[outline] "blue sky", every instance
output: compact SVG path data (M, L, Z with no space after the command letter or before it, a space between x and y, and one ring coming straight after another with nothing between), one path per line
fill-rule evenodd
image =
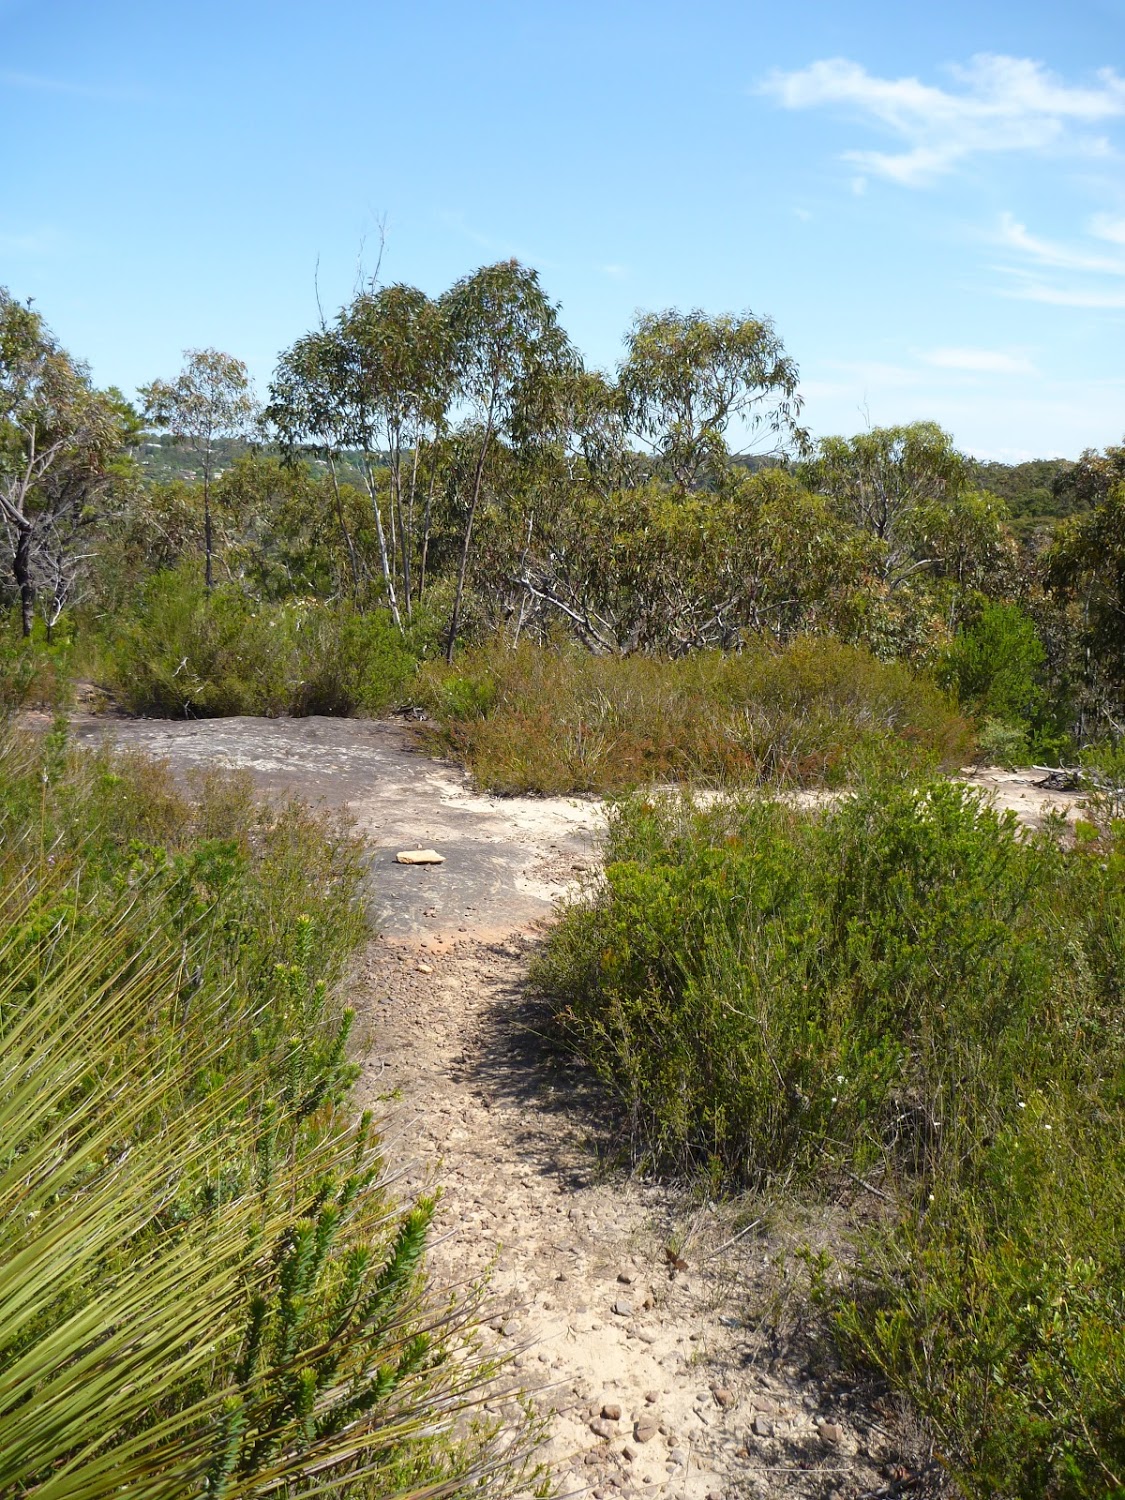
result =
M180 6L113 0L0 0L0 118L5 188L0 204L0 281L35 303L100 382L125 387L177 372L183 348L213 345L243 357L264 387L277 353L316 321L316 280L328 311L348 296L361 262L370 269L384 222L383 278L414 282L433 294L479 264L514 254L537 267L571 334L590 362L611 366L635 310L672 306L768 313L801 369L808 424L819 434L926 417L941 421L968 452L1006 459L1076 453L1122 440L1125 407L1125 0L952 0L931 7L841 0L549 3L203 0Z

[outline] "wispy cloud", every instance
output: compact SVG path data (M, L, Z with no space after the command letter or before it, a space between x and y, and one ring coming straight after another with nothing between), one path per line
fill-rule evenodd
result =
M1106 289L1058 286L1029 280L1007 289L1003 295L1021 300L1055 306L1095 310L1125 310L1125 292Z
M630 273L628 266L616 263L607 263L598 267L600 273L612 279L619 280L626 279Z
M1004 214L992 241L1010 253L1011 259L995 268L1008 279L1000 295L1047 305L1085 309L1125 309L1125 292L1120 284L1125 277L1125 253L1108 254L1100 247L1107 245L1125 247L1125 222L1099 213L1088 221L1086 235L1075 243L1065 243L1033 233L1011 214Z
M1125 246L1125 218L1115 217L1102 213L1093 215L1089 226L1091 235L1108 242Z
M842 158L865 172L905 186L921 187L953 171L968 158L980 153L1069 151L1089 156L1113 155L1110 141L1096 129L1125 116L1125 79L1109 68L1100 69L1093 84L1073 86L1058 79L1036 60L981 53L965 64L948 68L956 88L947 89L923 83L918 78L879 78L848 58L825 59L793 72L774 71L759 86L759 91L789 110L840 106L897 137L904 150L848 150Z
M1058 269L1082 271L1120 276L1125 274L1125 257L1104 255L1070 247L1034 235L1010 214L1003 214L997 239L1004 247L1018 252L1039 265ZM1112 238L1104 233L1099 237L1106 239Z
M557 268L557 262L545 256L536 254L531 248L492 234L483 232L468 223L460 212L442 210L436 215L446 228L458 234L474 245L499 258L514 256L523 263L541 269Z
M0 70L0 87L44 93L51 93L104 102L123 103L138 103L148 97L146 91L136 88L120 88L98 84L90 84L7 70Z
M935 349L918 355L922 362L932 367L959 372L986 374L1033 375L1037 373L1035 365L1024 356L1014 355L1003 351L975 348L953 347Z

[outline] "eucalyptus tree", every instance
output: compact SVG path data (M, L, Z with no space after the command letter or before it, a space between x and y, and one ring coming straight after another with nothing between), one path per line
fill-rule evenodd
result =
M798 391L798 370L769 319L749 314L712 316L698 310L640 314L626 338L626 354L618 370L617 399L626 426L655 453L682 491L722 484L729 461L727 435L732 426L738 429L744 450L757 445L765 434L772 438L774 447L802 446L807 438L799 423L802 404Z
M347 552L353 599L359 595L361 567L340 487L338 461L353 437L348 386L348 353L338 329L323 328L305 335L280 356L270 388L264 417L278 435L284 453L290 461L302 450L311 447L327 464L340 533Z
M919 556L919 519L936 503L951 503L971 490L969 462L956 450L949 435L933 422L918 422L910 425L871 429L852 438L828 437L820 441L813 459L800 470L808 485L831 500L843 517L875 538L882 546L881 572L884 583L892 589L901 586L914 574L933 567L936 557L924 548Z
M75 541L82 528L96 517L97 502L106 495L114 482L114 464L129 436L128 408L119 396L93 388L86 367L64 351L38 312L0 287L0 512L8 542L12 575L19 593L22 635L31 635L39 581L47 584L53 603L49 625L67 601L77 560Z
M202 471L204 511L205 580L208 591L213 587L214 538L211 507L211 489L218 441L248 434L258 410L246 365L233 356L211 348L184 351L185 366L173 381L155 380L140 390L146 417L154 427L168 430L176 440L185 444L198 457Z
M451 662L460 622L474 524L480 502L486 465L492 445L501 438L520 448L548 437L560 378L577 368L577 357L557 318L558 309L543 292L537 273L514 259L481 268L459 281L442 296L440 304L449 333L456 394L475 433L476 459L467 493L462 497L464 518L457 576L445 656Z
M338 331L348 362L356 438L364 455L365 473L375 513L388 591L394 613L394 573L400 566L406 614L411 615L420 462L424 445L431 447L445 426L453 385L450 339L442 308L415 287L397 284L382 288L370 286L339 314ZM390 546L388 550L379 504L378 483L372 457L377 453L385 455L389 479ZM422 520L420 571L424 579L424 558L428 545L435 469L431 463Z

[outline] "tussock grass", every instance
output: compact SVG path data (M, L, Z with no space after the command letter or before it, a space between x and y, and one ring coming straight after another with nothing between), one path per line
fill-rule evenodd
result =
M713 1185L874 1181L892 1200L886 1217L866 1235L842 1280L821 1262L816 1280L845 1350L882 1373L924 1413L963 1488L972 1495L1099 1497L1120 1491L1125 1470L1125 865L1125 825L1110 818L1081 826L1073 848L1058 827L1030 837L963 786L885 777L817 815L761 797L699 810L688 801L638 797L624 803L612 826L604 883L568 911L548 942L536 979L554 999L560 1030L617 1097L638 1159L666 1170L707 1173Z
M51 1497L307 1494L440 1495L478 1483L502 1495L520 1466L519 1440L507 1458L495 1426L475 1418L489 1369L473 1341L474 1302L431 1297L422 1272L433 1199L400 1205L386 1183L392 1170L370 1117L356 1120L347 1098L356 1071L345 1053L351 1017L333 987L365 925L359 899L361 849L345 828L322 823L298 803L263 811L238 779L204 777L193 800L179 794L162 768L139 759L72 755L62 725L43 742L8 731L0 737L0 1492Z
M513 650L499 643L467 651L451 668L428 664L414 690L438 722L440 743L464 759L482 784L506 793L621 792L656 782L840 784L863 765L892 753L920 764L958 765L971 753L971 729L938 688L900 664L880 662L864 649L810 636L783 648L757 644L736 655L702 651L674 661L646 656L598 657L575 648L544 648L525 643Z

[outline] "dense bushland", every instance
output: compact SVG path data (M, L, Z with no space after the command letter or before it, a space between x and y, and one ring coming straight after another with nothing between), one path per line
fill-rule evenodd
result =
M280 355L265 405L257 406L244 364L216 350L188 351L180 374L144 386L138 411L117 391L97 391L86 368L61 347L38 311L0 290L0 511L9 552L0 597L15 634L71 641L70 668L134 710L165 713L377 712L409 693L413 662L493 640L553 645L565 637L597 655L681 658L702 651L745 652L825 635L937 677L960 696L995 757L1057 759L1117 732L1125 714L1125 676L1120 651L1123 449L1011 471L972 463L933 422L812 440L802 427L798 369L768 318L668 311L638 315L613 373L584 368L534 270L508 262L480 268L434 299L407 285L364 285L342 309ZM1014 529L1006 499L1037 522ZM171 444L182 452L181 478L168 478ZM733 434L765 451L733 454ZM46 694L50 674L20 670Z
M155 574L141 587L135 605L116 625L103 631L95 670L99 683L129 712L177 717L217 717L241 714L376 714L397 704L405 695L432 630L418 622L404 638L384 611L364 613L345 603L323 603L314 598L276 603L255 600L239 589L223 585L208 591L190 569Z
M563 1032L618 1100L637 1159L736 1185L873 1173L894 1206L865 1240L844 1287L822 1267L821 1286L846 1349L883 1372L927 1417L962 1484L972 1494L1105 1496L1125 1475L1125 1266L1120 1229L1125 1211L1125 826L1109 817L1080 825L1073 849L1057 827L1029 837L962 786L885 777L818 813L770 799L726 801L702 810L685 801L637 798L623 804L613 823L604 881L562 918L537 969Z
M386 1187L387 1166L371 1119L356 1119L347 1097L355 1072L345 1050L352 1019L333 988L363 927L361 848L345 829L325 824L297 803L263 810L237 778L204 776L187 799L161 768L141 759L71 755L60 727L43 742L5 731L0 739L0 1263L0 1490L62 1496L302 1493L323 1487L367 1495L447 1493L501 1466L492 1428L470 1422L484 1368L472 1349L469 1308L429 1299L421 1271L433 1199L400 1206Z
M596 656L575 648L507 647L501 642L467 652L451 667L429 665L414 689L439 722L438 740L464 758L481 783L502 792L618 792L654 782L681 780L709 784L760 782L833 785L891 753L925 764L958 766L971 752L970 726L935 686L900 663L881 663L866 650L811 636L782 647L752 646L737 655L703 651L681 658Z

